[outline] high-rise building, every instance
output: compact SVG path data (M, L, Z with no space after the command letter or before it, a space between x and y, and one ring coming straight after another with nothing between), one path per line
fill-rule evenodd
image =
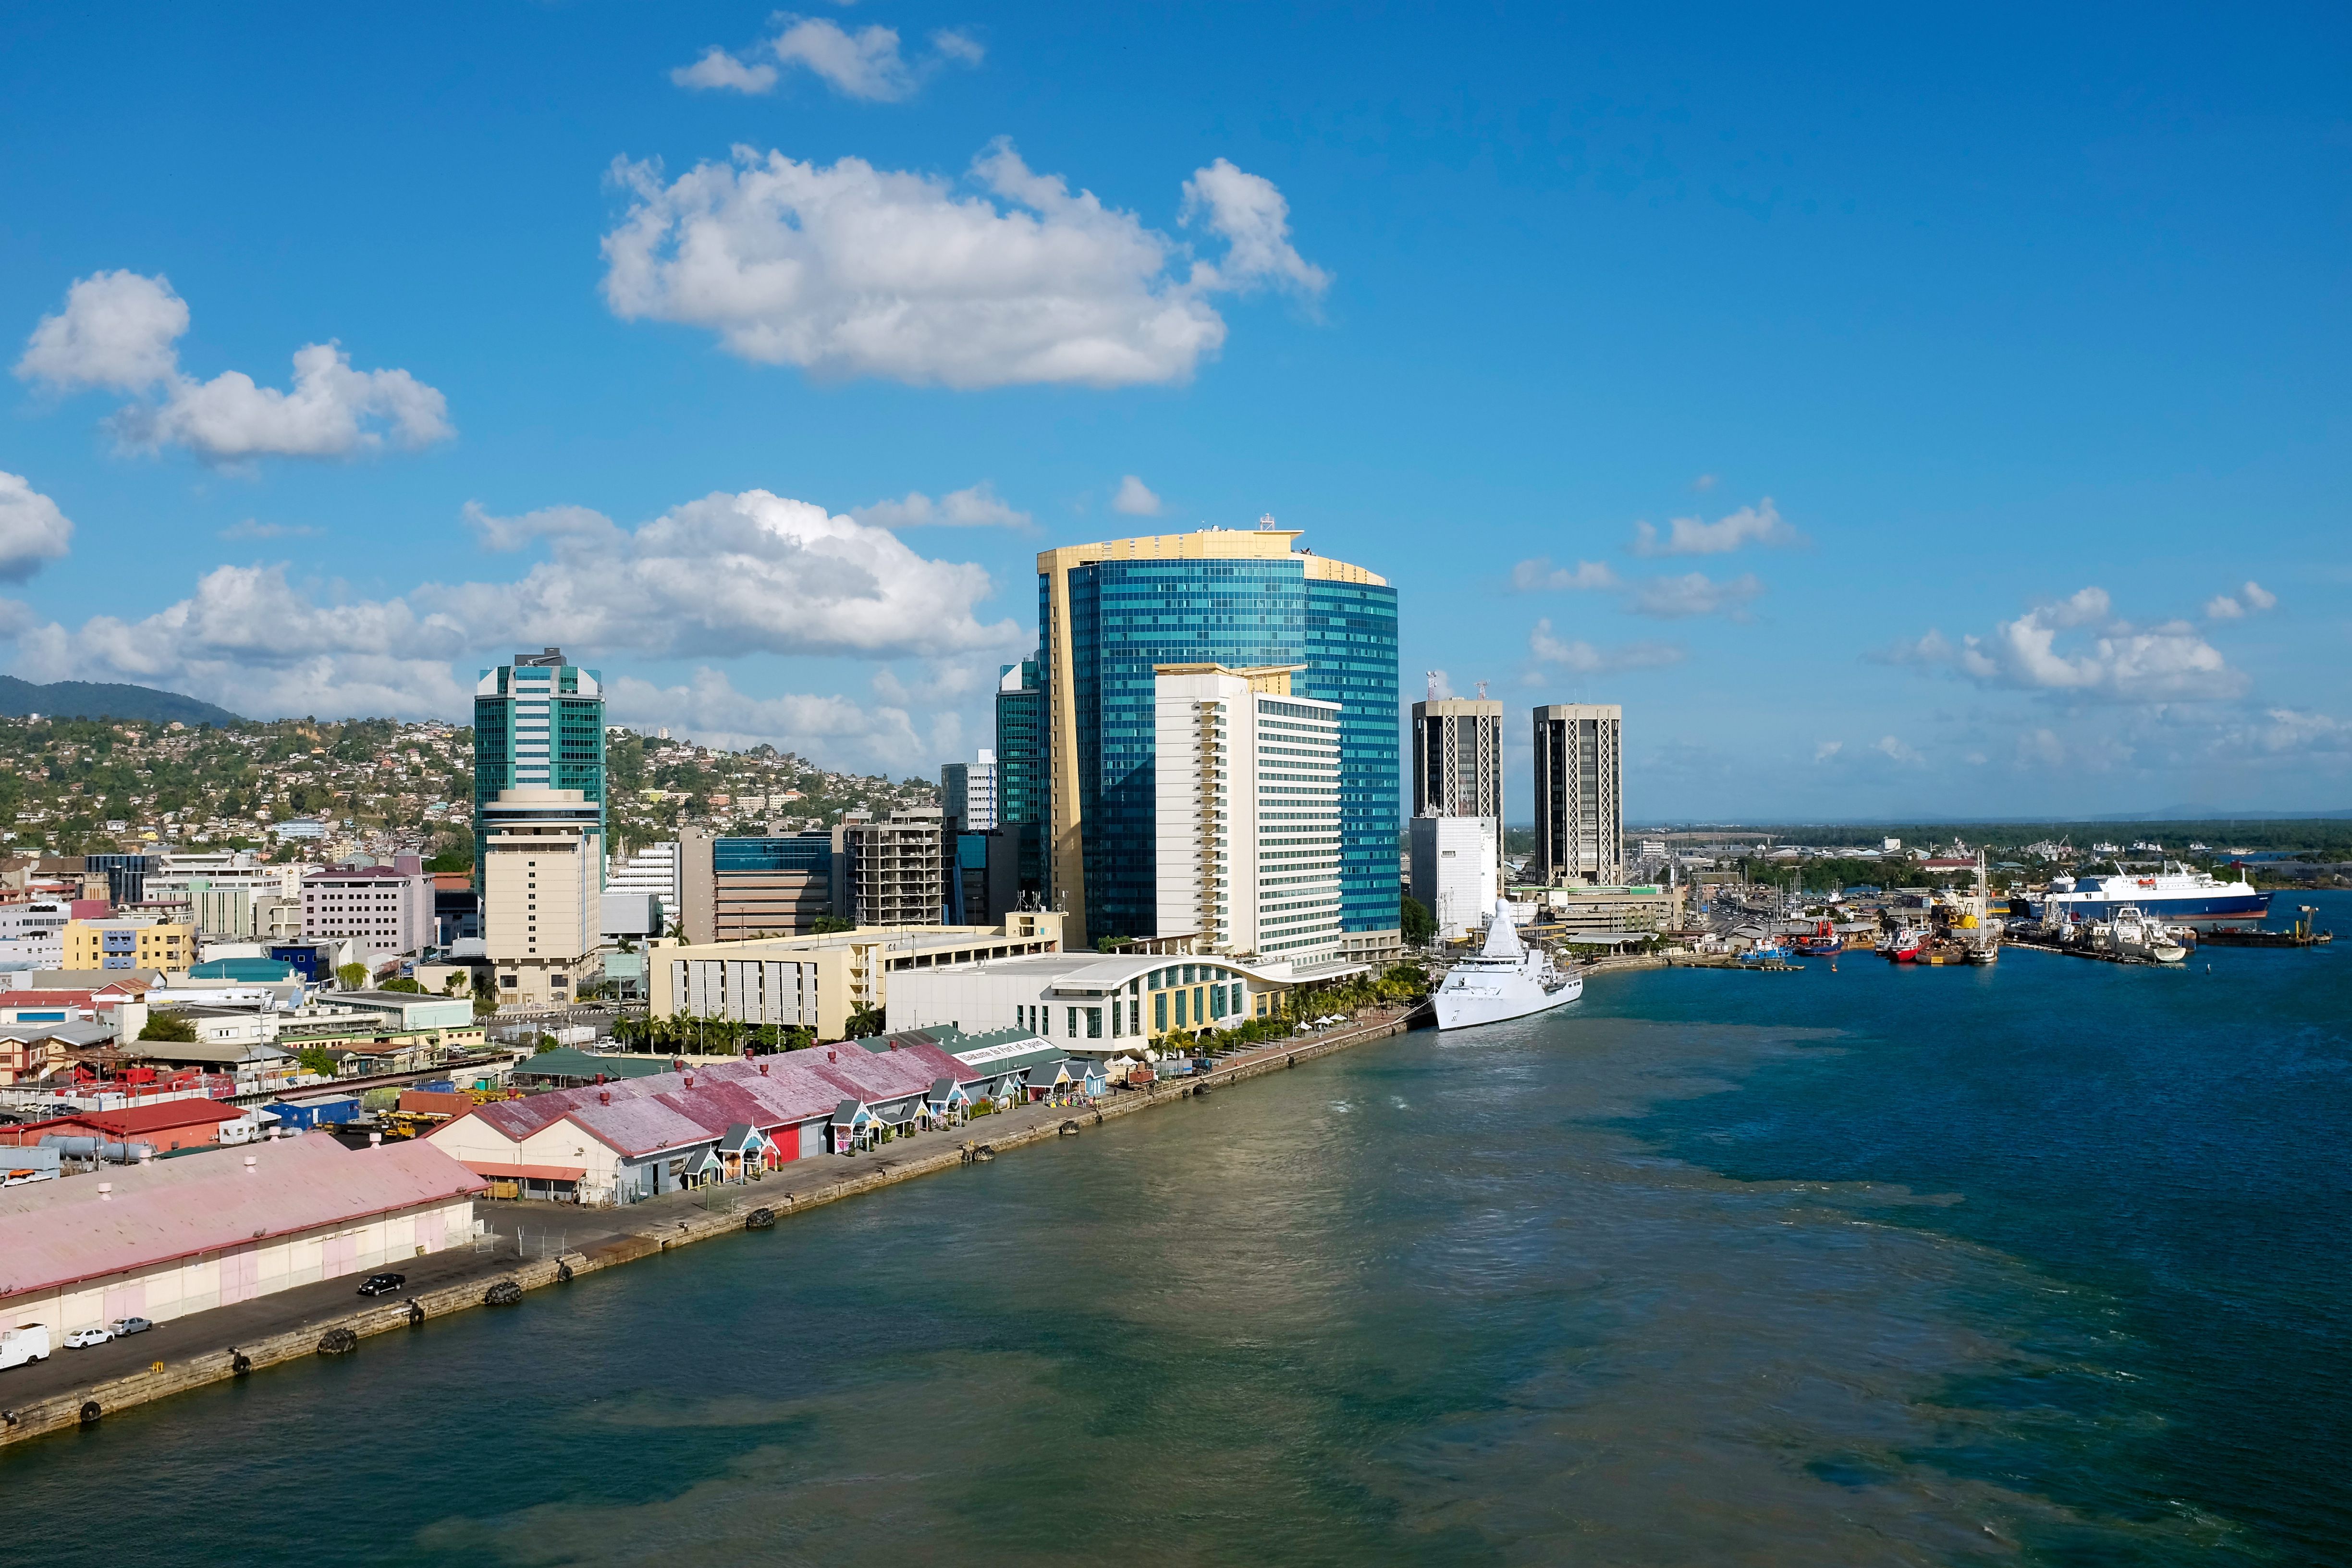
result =
M599 844L606 837L606 756L601 679L597 672L568 665L560 648L549 647L538 655L518 654L510 664L480 672L474 711L476 885L482 888L488 847L485 808L508 789L574 791L595 810ZM596 887L601 889L602 860L594 871Z
M712 873L711 911L714 939L721 942L761 936L787 936L810 931L817 919L831 912L835 900L833 887L834 834L819 828L793 836L716 838L710 845Z
M1502 733L1504 708L1500 701L1433 697L1412 706L1412 816L1416 817L1487 817L1495 822L1496 864L1503 855L1504 787Z
M942 764L940 781L941 806L952 831L987 832L998 825L998 764L995 751L982 748L973 763Z
M434 892L431 875L424 872L419 856L397 856L394 865L341 865L310 873L301 879L302 935L307 942L345 937L357 938L377 952L402 953L420 951L434 935Z
M1535 853L1526 871L1530 882L1616 885L1622 881L1622 710L1620 705L1574 704L1535 707L1533 711Z
M1162 665L1155 671L1156 935L1196 934L1211 952L1310 963L1340 956L1341 945L1341 706L1292 696L1293 666L1234 670L1213 665Z
M1010 854L1014 896L1044 894L1047 883L1044 846L1050 787L1045 704L1041 659L1034 658L1003 667L996 698L997 824L1010 836L1010 844L996 847L996 855Z
M1290 682L1293 694L1340 709L1341 939L1347 955L1378 962L1399 951L1396 590L1375 573L1298 547L1299 531L1274 529L1269 519L1255 531L1217 529L1052 549L1038 557L1048 789L1046 897L1070 914L1073 941L1153 934L1160 915L1156 884L1155 666L1171 663L1301 667Z
M477 873L482 879L484 951L496 973L498 1000L502 1005L562 1006L572 1000L601 938L602 806L577 790L508 789L480 808L487 848Z
M916 926L942 924L950 900L950 847L940 807L900 808L880 821L853 812L835 831L842 851L843 882L835 894L835 908L860 926Z

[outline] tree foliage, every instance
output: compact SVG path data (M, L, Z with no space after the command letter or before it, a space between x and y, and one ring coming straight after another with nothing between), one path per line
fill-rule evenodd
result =
M174 1009L152 1013L137 1037L142 1040L185 1043L195 1043L197 1036L194 1022Z

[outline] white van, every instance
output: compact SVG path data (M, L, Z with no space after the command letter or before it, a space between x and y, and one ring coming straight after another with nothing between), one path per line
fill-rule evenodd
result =
M48 1329L45 1324L32 1323L0 1331L0 1371L30 1362L47 1360L51 1352L51 1342Z

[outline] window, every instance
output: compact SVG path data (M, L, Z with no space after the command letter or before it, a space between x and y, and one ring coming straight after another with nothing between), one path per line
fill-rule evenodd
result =
M1140 999L1129 1001L1128 1005L1129 1014L1129 1034L1133 1035L1141 1034L1140 1020Z
M1222 1018L1226 1013L1226 998L1224 987L1221 984L1209 987L1209 998L1212 1018Z
M1079 1009L1072 1005L1066 1009L1067 1016L1067 1035L1074 1038L1077 1037Z
M1169 1027L1168 1014L1168 994L1163 992L1154 994L1154 1033L1165 1033Z
M1087 1021L1087 1036L1090 1038L1102 1038L1102 1009L1098 1007L1086 1008Z
M1173 993L1174 1002L1174 1022L1177 1028L1183 1028L1186 1024L1186 993L1181 990Z

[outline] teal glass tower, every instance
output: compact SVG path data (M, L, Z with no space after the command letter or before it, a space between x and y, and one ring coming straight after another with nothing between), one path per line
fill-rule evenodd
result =
M599 673L568 664L560 648L548 647L539 654L518 654L510 664L482 671L478 682L474 717L475 772L475 882L478 890L487 850L484 809L507 789L578 790L596 808L599 842L608 844L606 762L603 696Z
M1044 893L1045 885L1043 847L1050 784L1047 765L1045 696L1039 660L1034 658L1002 667L996 699L994 750L997 760L997 825L1013 842L1011 852L1016 857L1015 890L1024 893Z
M1341 704L1342 738L1339 817L1342 938L1351 957L1392 952L1401 913L1397 844L1400 763L1396 589L1376 574L1300 548L1298 531L1275 529L1269 518L1257 530L1214 530L1048 550L1038 556L1040 623L1047 718L1049 893L1066 902L1089 943L1111 936L1177 935L1156 931L1155 665L1305 666L1290 687L1297 695Z

